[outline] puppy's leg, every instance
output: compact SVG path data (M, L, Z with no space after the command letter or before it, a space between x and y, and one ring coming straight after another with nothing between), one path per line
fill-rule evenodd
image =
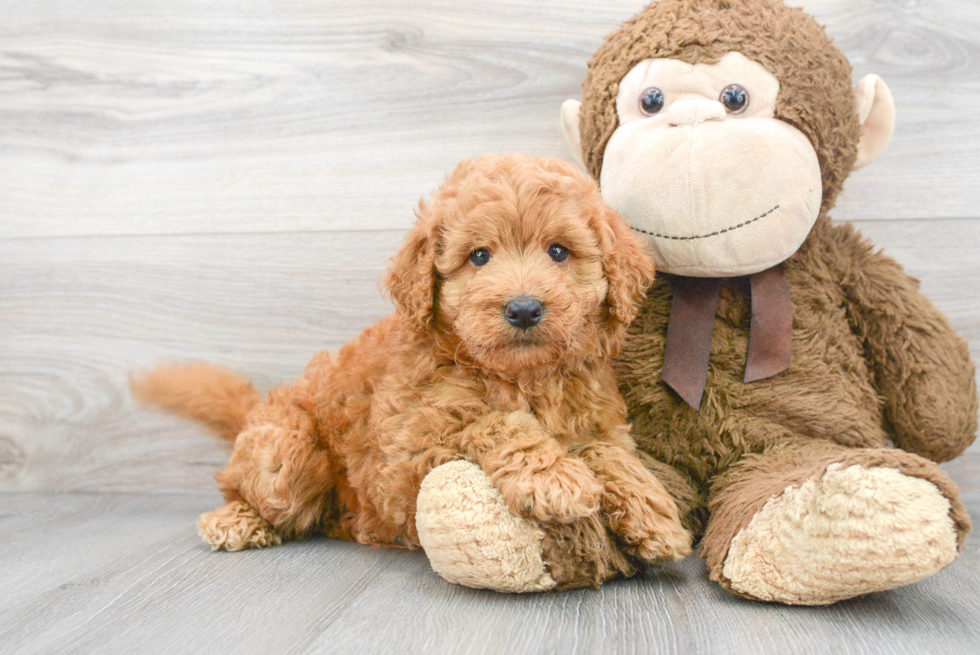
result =
M507 414L496 413L486 421L470 426L467 444L502 495L508 506L515 513L547 522L566 522L591 515L598 509L602 486L590 470L582 461L566 457L567 450L546 431L533 415L523 412L514 412Z
M222 549L230 551L236 551L248 548L256 548L281 544L281 538L271 525L246 503L241 501L232 501L213 511L200 515L198 522L198 531L204 542L214 550Z
M249 424L238 436L228 465L216 478L229 503L215 512L202 516L200 526L205 541L214 547L231 549L242 540L235 536L238 532L251 535L255 545L272 545L283 539L302 538L323 525L324 517L332 515L337 466L331 450L316 433L313 420L303 408L310 405L302 400L305 386L301 380L288 390L273 393L268 404L257 407L249 417ZM271 529L275 537L264 536Z
M566 457L566 449L551 436L532 415L524 412L492 412L473 419L448 418L445 412L424 411L404 416L398 432L383 437L382 442L417 444L421 439L438 445L411 451L408 458L391 458L382 448L355 458L348 457L347 480L366 499L359 511L353 537L362 543L418 545L418 537L415 524L416 498L423 479L437 466L463 458L479 465L501 493L510 510L520 515L546 521L566 522L596 513L602 486L583 462Z
M677 504L661 482L646 468L634 452L630 452L629 447L613 443L598 443L586 447L577 453L595 474L604 487L601 503L608 527L621 537L628 552L641 559L652 562L682 559L691 553L692 536L681 523Z

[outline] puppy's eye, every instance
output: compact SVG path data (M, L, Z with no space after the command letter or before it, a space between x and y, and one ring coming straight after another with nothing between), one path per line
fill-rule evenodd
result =
M724 88L720 95L719 99L726 109L727 113L732 114L739 114L745 111L748 105L749 99L749 95L746 89L742 86L738 84L732 84Z
M665 102L665 97L663 91L656 87L651 87L643 91L640 97L640 109L645 115L650 116L657 114L663 109Z
M548 249L549 256L556 262L563 262L569 257L569 250L560 244L552 244Z
M489 251L484 248L480 248L471 252L469 259L475 266L479 267L483 266L489 262L491 256Z

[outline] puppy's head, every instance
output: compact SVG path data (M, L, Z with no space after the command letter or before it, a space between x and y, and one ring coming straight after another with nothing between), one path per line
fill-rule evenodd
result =
M590 358L614 355L653 275L652 262L620 217L604 203L594 182L574 166L557 159L507 154L478 157L461 163L429 203L419 203L418 220L383 281L402 316L421 336L431 335L438 346L458 361L505 373L554 365L569 357Z

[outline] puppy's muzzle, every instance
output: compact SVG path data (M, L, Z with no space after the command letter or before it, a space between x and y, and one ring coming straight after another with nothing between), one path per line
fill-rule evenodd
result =
M508 322L514 326L522 330L527 330L540 322L544 312L544 306L538 299L526 296L523 296L512 299L504 308L504 315Z

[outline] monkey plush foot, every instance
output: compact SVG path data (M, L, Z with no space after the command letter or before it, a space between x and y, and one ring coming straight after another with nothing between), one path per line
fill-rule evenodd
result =
M557 584L548 572L543 556L544 533L535 521L512 514L502 496L479 466L465 461L454 461L438 467L429 473L423 482L417 500L416 522L419 538L433 569L448 581L470 587L507 592L523 592L542 591L554 588Z
M790 487L766 503L732 539L722 571L736 593L761 600L806 605L820 605L876 591L883 591L921 580L952 562L957 554L957 530L950 516L950 502L937 486L921 478L908 476L893 468L831 464L823 475Z

